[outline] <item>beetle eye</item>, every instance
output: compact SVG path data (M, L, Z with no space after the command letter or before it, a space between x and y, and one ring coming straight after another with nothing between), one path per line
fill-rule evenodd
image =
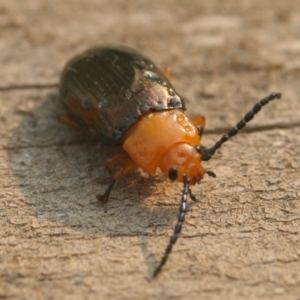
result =
M171 181L175 181L177 178L178 177L177 168L173 167L169 169L168 176Z

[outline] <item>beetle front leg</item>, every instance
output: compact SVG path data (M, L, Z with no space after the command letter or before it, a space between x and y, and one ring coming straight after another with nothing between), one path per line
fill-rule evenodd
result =
M122 151L117 154L113 157L107 160L105 165L107 170L114 179L117 180L126 175L134 172L138 167L136 164L126 152L122 150Z
M97 195L97 199L103 204L107 203L109 199L110 194L117 180L128 174L133 173L138 167L128 154L124 151L123 150L113 157L107 160L105 165L107 170L113 178L113 179L107 188L104 194L100 195Z

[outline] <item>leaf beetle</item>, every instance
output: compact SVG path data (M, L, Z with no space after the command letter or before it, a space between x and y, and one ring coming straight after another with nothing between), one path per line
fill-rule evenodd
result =
M205 125L205 118L202 114L189 118L185 116L185 102L169 81L167 72L161 72L150 59L131 49L124 47L95 47L76 56L68 62L62 72L59 88L62 100L69 112L69 116L65 121L71 124L87 130L93 138L107 145L121 145L123 150L119 153L106 161L106 168L113 179L104 194L96 197L103 203L107 202L116 180L140 168L152 174L159 168L170 180L183 182L183 188L178 218L173 234L162 258L155 270L153 276L157 276L166 262L181 231L187 209L187 200L188 194L193 201L196 199L189 186L194 185L202 179L205 174L215 177L214 172L205 169L200 162L210 159L218 148L241 130L259 112L261 108L272 100L281 98L281 93L273 93L259 101L239 122L212 147L207 149L200 145L202 135Z

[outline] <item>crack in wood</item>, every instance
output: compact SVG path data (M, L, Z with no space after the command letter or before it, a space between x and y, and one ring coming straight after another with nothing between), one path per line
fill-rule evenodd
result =
M0 92L3 91L9 91L20 90L37 89L45 89L54 88L58 88L59 84L57 83L52 83L48 84L19 84L21 85L15 84L0 87Z

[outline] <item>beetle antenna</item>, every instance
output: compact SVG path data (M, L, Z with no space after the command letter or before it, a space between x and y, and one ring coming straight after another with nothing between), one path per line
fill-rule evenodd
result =
M235 127L234 127L226 133L228 134L223 135L221 138L214 146L207 150L203 150L201 147L199 150L202 156L202 161L206 161L210 160L218 148L219 148L232 137L234 136L242 129L246 126L246 123L250 122L254 117L261 109L262 107L266 105L271 101L275 99L280 99L281 97L281 93L271 93L270 95L264 98L254 105L254 106L251 111L248 112L241 121L238 122Z
M185 174L183 180L184 184L179 212L178 217L177 223L174 229L174 232L170 239L169 243L165 250L164 256L162 258L159 264L156 268L154 272L153 277L154 278L159 274L162 268L166 262L172 250L173 245L175 244L182 229L182 226L185 218L185 214L187 210L187 196L189 193L189 184L190 180Z

